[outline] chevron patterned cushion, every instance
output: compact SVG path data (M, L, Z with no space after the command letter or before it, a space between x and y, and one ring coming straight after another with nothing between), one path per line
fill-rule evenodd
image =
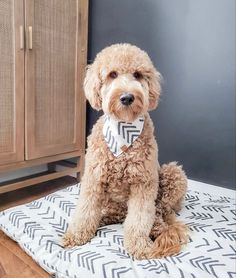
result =
M235 266L236 253L235 246L235 222L236 218L235 205L235 200L225 196L216 196L191 189L191 183L186 197L185 206L178 217L189 224L191 232L190 242L179 255L158 260L149 260L137 261L128 256L123 246L123 234L122 225L111 225L99 229L95 238L89 244L71 249L64 249L61 245L61 239L68 225L69 220L75 208L79 192L80 185L72 186L25 205L18 206L1 212L0 217L0 228L13 239L42 267L51 274L61 278L70 277L76 278L89 277L99 278L104 277L112 278L153 277L202 277L236 277Z

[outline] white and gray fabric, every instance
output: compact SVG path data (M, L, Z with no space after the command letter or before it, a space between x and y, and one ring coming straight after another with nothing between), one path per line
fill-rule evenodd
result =
M105 114L105 119L103 128L103 132L104 138L110 150L113 154L113 155L117 157L128 149L139 136L141 133L143 129L144 123L144 117L142 116L138 118L133 122L129 123L122 121L118 121L106 115Z
M59 278L69 277L74 278L90 277L99 278L132 278L136 277L145 278L163 277L184 278L192 277L201 278L209 277L230 278L236 277L235 263L236 255L235 245L236 233L235 229L236 223L235 200L225 196L216 196L207 193L195 191L190 188L187 193L184 207L177 217L189 225L191 233L189 243L178 255L161 259L144 260L140 261L134 259L128 255L123 246L123 230L122 225L112 225L99 228L96 235L91 242L79 247L75 247L71 249L64 249L61 244L62 236L67 229L69 220L75 208L80 189L80 184L59 191L27 204L8 209L0 213L0 226L3 231L14 240L45 270Z

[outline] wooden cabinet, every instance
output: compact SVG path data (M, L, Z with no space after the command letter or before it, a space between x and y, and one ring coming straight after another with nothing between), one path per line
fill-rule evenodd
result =
M18 47L20 44L20 25L22 29L24 23L23 10L23 1L5 0L1 0L0 3L0 165L7 163L20 161L24 161L24 52Z
M86 61L87 39L87 18L88 0L0 0L0 59L1 63L0 78L0 171L7 171L23 167L56 161L60 158L68 158L78 156L83 157L85 146L85 101L82 88L82 83ZM78 172L82 168L78 166L73 170ZM0 186L0 193L4 187Z
M79 123L82 119L78 117L79 113L81 100L77 101L80 96L78 90L79 86L77 76L77 67L79 50L78 47L78 2L74 0L26 0L26 43L26 104L26 136L27 140L26 149L26 159L30 159L67 152L79 149L81 142L79 142Z

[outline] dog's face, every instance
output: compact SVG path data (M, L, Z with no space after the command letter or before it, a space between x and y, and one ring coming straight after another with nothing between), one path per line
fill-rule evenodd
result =
M158 103L160 92L160 75L156 70L147 54L143 51L135 46L127 44L117 44L106 48L98 54L93 64L88 67L84 83L85 94L92 107L97 110L103 109L104 113L116 119L128 122L132 122L139 116L144 114L148 111L155 109Z

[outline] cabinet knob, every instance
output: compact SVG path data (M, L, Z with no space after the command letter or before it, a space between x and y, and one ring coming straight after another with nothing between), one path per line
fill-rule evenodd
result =
M24 30L22 25L21 24L19 28L20 36L20 48L21 50L24 49Z
M32 34L32 26L29 26L28 29L28 47L31 51L33 49Z

